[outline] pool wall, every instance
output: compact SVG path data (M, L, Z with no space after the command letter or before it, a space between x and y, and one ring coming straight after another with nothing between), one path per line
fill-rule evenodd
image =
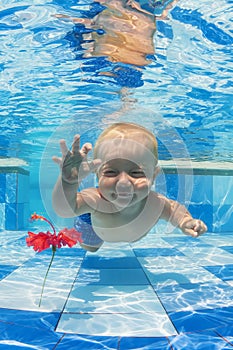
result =
M193 178L193 191L191 197L190 203L185 203L193 217L201 219L207 224L209 232L229 232L232 230L233 220L233 196L232 192L233 178L232 176L202 175L195 175ZM166 174L165 176L168 184L170 184L167 194L169 198L176 199L177 189L176 185L177 183L177 176L173 174ZM184 183L186 182L189 175L182 175Z
M197 162L193 163L191 168L186 166L185 162L177 166L170 162L163 161L165 162L161 162L161 167L164 174L164 181L167 183L165 195L172 199L177 199L184 204L195 218L200 218L207 224L209 232L214 232L218 233L223 232L231 232L233 223L233 164L231 163ZM181 187L183 189L182 193L190 192L183 200L179 198L179 193ZM157 191L163 193L162 182L161 180L157 182Z
M11 230L19 230L24 229L28 226L29 208L29 197L30 192L29 177L29 171L17 166L7 167L0 166L0 229Z
M192 168L182 165L178 167L172 163L164 160L161 164L161 172L156 181L156 191L162 193L172 199L177 200L186 206L193 216L201 219L207 224L209 232L231 232L233 225L233 164L229 163L221 164L208 163L208 164L197 163ZM48 215L44 206L39 187L35 185L34 181L29 181L30 175L29 171L21 167L0 167L0 179L1 183L0 192L0 229L13 230L20 230L27 229L30 215L35 212ZM49 189L47 196L51 196L51 189ZM50 197L46 201L51 202ZM61 219L60 224L64 225Z

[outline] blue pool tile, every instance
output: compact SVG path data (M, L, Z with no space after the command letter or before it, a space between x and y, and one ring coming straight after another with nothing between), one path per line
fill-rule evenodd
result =
M233 324L231 325L230 325L219 327L215 329L216 334L217 334L227 339L227 340L232 342L233 344Z
M76 247L70 248L65 247L57 251L57 255L63 257L72 257L76 258L80 257L80 258L85 256L86 255L86 251L81 248L80 249L77 245Z
M156 181L156 191L165 195L172 199L177 199L179 190L179 186L181 185L182 182L182 187L185 187L185 176L183 175L178 176L175 174L164 174L160 173L157 178ZM166 184L164 187L164 183L167 184L169 183L169 188L167 188Z
M4 339L4 349L12 349L17 343L17 348L32 348L37 349L41 348L46 349L53 349L59 341L61 339L62 335L53 331L54 330L46 329L32 328L29 324L26 326L16 325L10 325L6 330L2 332L0 336L2 341ZM42 340L43 342L43 346L41 346ZM8 348L7 343L9 346ZM1 342L0 345L1 347Z
M229 307L216 308L212 309L201 310L197 311L208 321L213 322L217 325L216 326L215 328L222 325L228 326L232 327L233 313L233 307L231 306L227 306Z
M65 334L65 335L61 340L55 349L60 350L70 350L74 349L83 350L103 350L105 349L118 350L119 338L117 337L92 336L86 335L73 335Z
M156 272L156 269L163 269L163 272L170 272L172 268L173 271L174 265L178 270L183 269L184 266L193 266L190 264L190 260L187 256L181 255L183 256L169 256L149 257L138 257L138 259L141 265L145 271L147 270Z
M18 310L12 309L0 308L0 322L12 323L18 326L19 325L27 327L32 327L44 329L54 329L59 319L60 315L59 313L51 312L50 313L44 312L38 312L28 311Z
M218 247L220 248L232 254L233 254L233 246L220 246L222 247Z
M96 252L95 253L87 252L86 256L92 256L92 257L96 256L108 258L113 258L134 257L135 259L135 254L134 254L130 245L128 244L130 243L109 243L105 242L103 246Z
M6 203L16 203L17 201L17 173L7 173L6 176Z
M0 230L5 229L5 203L0 203Z
M86 252L86 251L81 248L77 247L67 248L68 247L64 247L60 249L57 249L56 254L57 257L68 257L81 258L85 256ZM37 256L42 256L40 257L47 256L51 256L51 249L49 248L37 254Z
M176 284L184 284L191 283L190 279L181 271L176 272L172 272L156 271L158 272L151 271L147 271L145 268L145 271L151 284L157 289L161 286L169 284L171 285Z
M142 313L143 312L126 314L124 313L67 313L63 312L57 327L57 331L66 333L79 334L77 333L83 334L109 336L114 336L153 337L159 337L177 334L176 330L165 312L161 313L160 312Z
M100 284L103 285L128 285L149 284L148 280L145 274L142 269L89 269L85 269L81 268L76 280L80 283Z
M114 286L106 285L81 284L75 283L70 294L64 310L64 312L77 313L123 313L127 314L132 313L164 313L164 309L161 304L153 289L150 285L118 285Z
M195 265L191 265L187 264L182 267L177 267L175 264L162 267L155 264L151 264L149 265L144 265L143 267L146 274L151 284L157 289L165 285L181 284L206 283L206 282L213 283L220 283L221 281L215 276L203 268Z
M216 176L216 174L213 178L213 183L216 189L218 190L213 192L213 204L219 206L221 206L218 204L225 204L232 205L233 203L233 177L231 176Z
M233 264L233 255L217 247L208 248L204 247L186 247L184 248L180 248L181 251L192 261L199 265L204 267L207 266L226 265Z
M64 268L64 260L65 258L67 273L70 268L76 269L81 266L83 259L82 257L77 257L61 256L55 255L55 257L52 264L52 268ZM48 266L50 262L51 258L51 251L49 255L43 255L43 257L40 253L35 255L36 256L31 259L27 260L23 265L25 267L29 269L34 268L39 265L43 270L46 265Z
M0 190L0 203L5 203L6 201L6 174L4 173L0 173L0 185L1 183Z
M200 310L190 311L168 312L170 318L178 331L179 332L190 332L201 331L209 329L215 329L219 327L228 326L232 327L233 311L233 307L222 307L220 308L206 309Z
M212 204L205 204L199 203L201 204L197 204L191 203L188 208L192 216L196 218L200 219L204 221L208 228L208 232L212 232L214 223L213 222L213 208Z
M137 257L150 257L167 256L184 256L184 254L176 249L174 248L144 248L146 249L140 248L142 249L133 249L134 252Z
M179 247L201 247L211 247L213 246L201 240L201 238L195 238L187 236L182 236L184 237L163 237L163 240L170 244L176 248L179 249Z
M96 256L87 256L84 261L83 259L82 268L89 268L89 269L93 268L100 269L105 269L112 268L119 269L121 268L126 269L141 268L141 266L136 257L122 257L116 258Z
M140 337L142 338L136 337L138 338L132 337L122 337L120 340L120 345L119 350L147 350L168 350L172 349L169 345L169 343L168 338L164 337Z
M16 269L18 268L18 266L10 265L0 265L0 280L4 279L7 276Z
M201 204L204 204L213 203L213 176L211 175L204 175L206 176L200 175L195 175L193 178L193 184L192 195L190 201L192 203L200 203L200 197L201 199Z
M233 236L232 238L233 234L232 236L232 228L230 231L224 232L224 237L225 237L230 240L232 240ZM219 237L220 240L223 236L222 234L212 233L213 236L215 236Z
M210 310L206 310L206 314L204 314L204 311L194 310L196 311L184 311L172 312L168 312L168 314L178 333L183 333L201 331L208 329L213 329L218 327L224 325L224 322L221 321L221 319L214 319L213 317L207 317L207 312ZM211 316L211 312L210 315Z
M26 213L28 210L28 205L27 205L23 203L6 203L5 208L5 229L8 230L15 230L24 229L26 224L25 221Z
M0 322L0 341L1 339L1 335L5 330L6 332L6 329L11 325L8 323L4 322ZM0 346L1 348L1 343Z
M225 283L219 284L200 284L174 285L162 287L157 290L156 291L162 303L167 311L174 311L178 310L180 311L184 310L188 308L194 310L198 310L208 308L214 309L215 308L230 306L233 306L233 288Z
M223 281L232 280L233 280L233 263L232 265L228 265L220 266L222 265L214 266L205 266L205 269L212 273L213 274L217 277L223 280Z
M169 337L170 343L173 350L190 350L194 349L203 350L208 350L233 349L232 344L228 342L217 334L212 330L207 331L199 332L187 334L180 334L174 337Z
M6 230L16 230L17 228L17 215L16 217L17 209L17 204L15 203L6 203L5 210L5 226Z
M28 223L29 211L29 207L28 203L17 203L17 229L25 229L27 227Z
M214 221L213 232L223 232L225 235L225 232L232 232L233 214L232 208L232 204L226 204L219 206L220 205L216 205L213 207L214 215Z
M18 179L17 188L17 203L22 203L29 202L30 198L29 197L30 192L29 189L29 176L24 174L18 174L17 181Z

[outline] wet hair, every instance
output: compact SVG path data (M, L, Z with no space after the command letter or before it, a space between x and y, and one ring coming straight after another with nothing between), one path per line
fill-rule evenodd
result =
M130 139L135 140L139 135L145 146L149 148L152 152L155 158L156 165L158 160L158 146L157 141L153 133L144 127L135 123L119 122L120 123L115 123L105 129L100 135L96 142L94 149L94 158L97 158L98 149L100 145L103 141L115 139L119 138L120 139Z

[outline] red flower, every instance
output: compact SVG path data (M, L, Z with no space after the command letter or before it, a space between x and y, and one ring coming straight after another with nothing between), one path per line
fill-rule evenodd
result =
M26 242L29 247L32 246L35 251L40 252L44 250L49 248L50 246L49 237L49 233L51 236L51 233L49 231L47 234L42 232L40 232L37 234L36 234L32 232L28 232L29 237L27 239L26 237Z
M54 226L49 220L42 216L35 213L31 216L31 220L41 220L45 221L52 227L53 233L49 232L50 231L44 232L40 232L37 234L29 231L26 240L27 246L32 247L36 252L40 252L46 249L48 249L51 245L52 249L52 256L44 280L42 287L41 295L40 297L39 306L41 305L42 297L45 284L48 273L53 261L55 255L56 249L66 245L70 247L74 246L78 241L82 243L81 234L74 229L69 229L65 228L57 233L56 235L56 231Z
M37 234L34 233L29 231L28 233L29 237L26 238L26 242L29 247L32 246L35 251L40 252L44 250L49 248L51 245L54 249L56 248L60 248L67 245L67 246L71 247L77 243L78 241L82 243L81 234L79 232L72 228L73 229L68 229L66 228L62 230L57 234L53 225L51 222L42 216L35 214L31 215L31 220L39 220L37 219L43 220L49 223L53 230L53 233L49 232L48 230L45 234L45 232L40 232Z
M47 219L42 216L35 213L31 215L31 220L36 220L41 219L42 220L49 221Z

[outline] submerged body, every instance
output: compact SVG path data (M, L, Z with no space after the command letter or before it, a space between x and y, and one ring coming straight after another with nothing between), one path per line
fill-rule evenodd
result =
M154 54L154 47L153 38L156 28L156 24L154 15L142 10L138 4L136 5L132 2L127 2L120 0L101 0L100 2L104 9L92 19L71 17L64 15L56 15L57 18L68 18L78 25L82 24L86 30L84 30L82 35L84 40L81 46L84 50L83 58L94 57L105 57L111 62L119 62L132 65L136 67L142 67L150 63L147 56Z
M99 36L98 32L92 32L93 45L89 53L92 56L107 56L111 62L121 62L138 66L144 66L150 63L150 62L146 56L154 54L154 49L153 38L156 28L154 17L150 14L145 13L133 8L129 5L120 0L116 0L112 1L102 1L102 3L106 5L106 9L101 12L92 22L92 26L99 29L100 28L104 30L104 34Z
M61 141L62 158L54 157L54 159L61 167L62 172L55 186L53 194L53 203L55 211L62 217L72 217L87 213L91 214L92 225L95 232L102 241L115 242L133 242L140 239L149 232L152 227L161 219L169 221L175 226L179 227L184 233L195 237L205 232L207 228L202 221L193 219L191 215L184 206L153 191L152 186L159 171L157 164L157 142L154 135L141 126L129 123L117 123L105 130L98 139L94 150L94 159L91 163L87 159L87 153L92 149L91 144L87 143L80 149L79 142L79 136L75 137L71 153L67 148L65 141ZM98 177L98 188L89 188L77 193L78 186L87 174L95 169Z

